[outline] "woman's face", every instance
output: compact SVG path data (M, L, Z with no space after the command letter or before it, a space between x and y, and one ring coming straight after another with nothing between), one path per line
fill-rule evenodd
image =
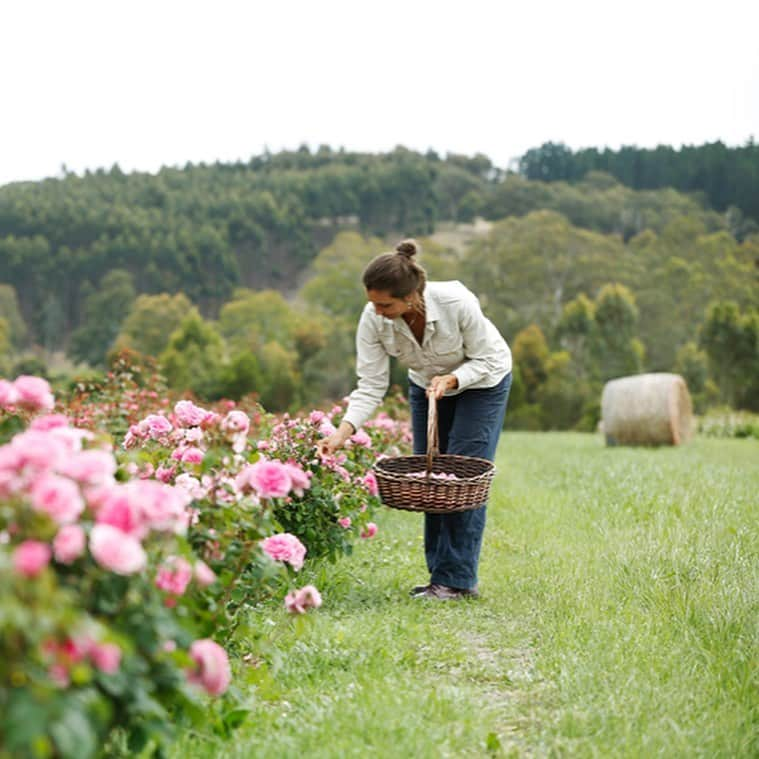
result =
M374 306L377 314L389 319L394 319L400 317L409 310L409 306L406 300L402 298L393 297L388 291L370 290L367 290L367 298Z

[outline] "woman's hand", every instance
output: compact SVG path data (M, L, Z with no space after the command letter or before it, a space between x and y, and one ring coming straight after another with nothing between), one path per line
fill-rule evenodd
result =
M317 448L320 455L331 455L344 445L345 441L355 433L353 425L348 422L342 421L336 431L329 436L319 441Z
M443 397L443 396L446 391L456 389L458 386L458 380L456 376L452 374L446 374L448 375L435 376L431 379L427 391L428 397L433 397L437 400Z

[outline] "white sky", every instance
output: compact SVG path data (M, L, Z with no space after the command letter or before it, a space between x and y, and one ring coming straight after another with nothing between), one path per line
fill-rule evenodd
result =
M488 155L499 167L546 140L563 141L572 148L698 144L716 139L737 146L759 131L759 0L556 0L410 0L367 3L360 0L174 1L2 0L0 14L0 183L59 175L62 163L75 172L119 164L123 170L151 170L187 162L245 160L267 148L275 152L304 144L379 153L400 144L413 149Z

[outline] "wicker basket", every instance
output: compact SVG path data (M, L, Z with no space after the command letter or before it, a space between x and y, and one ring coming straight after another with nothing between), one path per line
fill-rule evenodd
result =
M486 459L457 455L439 454L436 400L428 399L427 454L385 458L378 462L374 468L381 499L385 505L397 509L430 513L450 513L478 508L487 502L490 487L495 471L494 464ZM455 479L441 479L433 477L434 474L455 475Z

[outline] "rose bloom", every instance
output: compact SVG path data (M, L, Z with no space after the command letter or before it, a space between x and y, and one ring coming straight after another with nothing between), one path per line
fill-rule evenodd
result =
M193 569L187 560L180 557L169 557L166 562L159 570L155 582L156 586L160 589L178 596L183 595L193 575Z
M361 533L361 538L372 538L377 534L378 528L376 524L370 521L366 526L366 527Z
M312 585L308 585L287 595L285 599L285 604L287 611L293 614L304 614L308 608L319 608L322 604L322 598L317 588Z
M12 561L13 567L16 572L30 578L35 577L43 571L50 561L52 553L50 547L45 543L34 540L26 540L19 545L13 552Z
M262 459L254 464L244 467L237 476L235 482L239 491L247 492L250 488L254 489L260 498L285 497L292 488L292 480L285 463L273 460Z
M157 479L164 483L169 483L174 476L176 469L175 467L165 467L159 466L156 470L155 475L156 479Z
M108 484L113 482L117 466L114 456L107 451L94 449L79 452L60 466L59 471L74 480L83 484L90 485Z
M27 375L22 375L17 377L13 384L18 396L16 404L33 411L40 410L52 410L55 404L54 398L49 383L45 380L41 378Z
M196 580L201 587L206 587L214 583L217 579L216 575L210 567L206 563L199 559L195 564L194 571L194 575Z
M363 479L363 484L367 489L370 495L374 496L378 495L379 490L377 480L374 472L370 471L369 470Z
M98 670L107 674L115 674L119 669L121 658L121 649L117 644L111 643L92 643L89 652L89 657Z
M43 474L33 485L30 492L32 506L36 511L47 513L57 524L66 524L76 521L80 514L84 511L85 505L78 486L69 479L53 474Z
M56 561L65 564L70 564L85 553L86 543L86 536L84 530L81 526L74 524L62 526L53 542L53 550Z
M292 482L292 490L298 497L302 497L306 489L310 488L310 481L313 473L309 471L305 471L297 464L293 462L288 462L284 464Z
M349 439L353 444L364 447L369 448L372 446L372 441L368 434L362 429L360 429L349 438Z
M301 569L303 565L306 552L306 548L297 537L289 533L283 533L266 538L261 543L262 548L269 557L277 561L284 561L288 563L297 571Z
M202 450L196 447L189 447L184 449L181 456L182 463L197 464L203 462L204 454Z
M352 522L352 521L350 517L344 517L339 519L338 518L338 522L343 529L347 529L351 526Z
M49 415L39 416L32 420L28 428L41 431L48 431L60 427L68 427L70 419L62 414L47 414Z
M134 537L108 524L98 524L93 527L90 537L90 550L97 563L105 568L122 575L130 575L143 570L147 563L147 556L139 541Z
M197 666L196 670L188 674L188 680L203 687L211 695L220 695L226 691L231 681L231 672L228 658L224 649L212 640L208 639L201 639L192 643L189 650L190 657L194 660Z
M14 405L18 400L18 392L12 383L4 379L0 379L0 407L7 408Z
M239 410L231 410L226 416L222 422L222 429L227 432L237 433L242 432L247 433L250 426L250 420L246 413Z
M169 420L165 416L154 414L150 414L137 425L140 437L147 437L156 440L169 434L173 429Z
M184 427L199 426L206 418L209 412L197 406L189 400L178 401L174 408L174 412L178 426Z

